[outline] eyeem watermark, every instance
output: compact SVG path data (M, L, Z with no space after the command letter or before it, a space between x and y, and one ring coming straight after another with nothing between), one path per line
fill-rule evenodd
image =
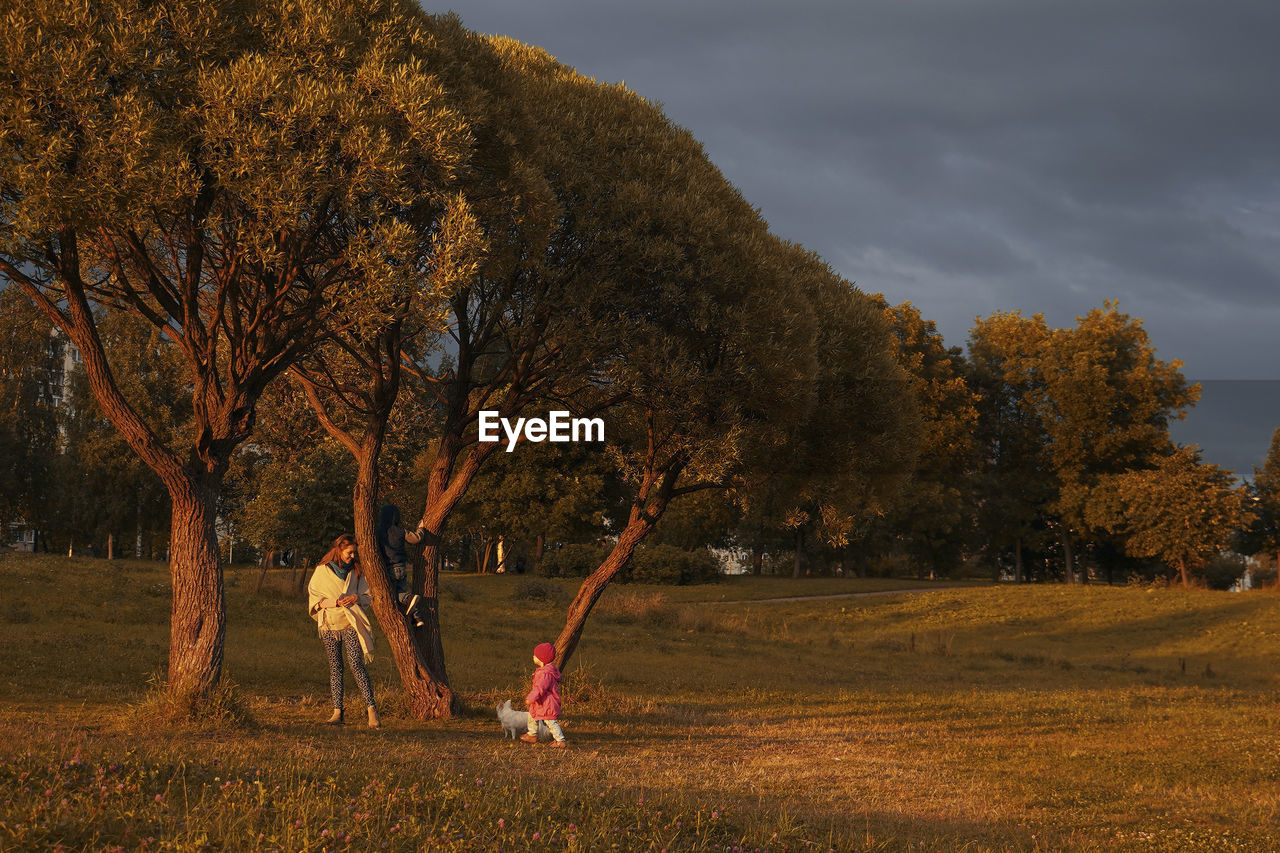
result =
M482 410L479 414L479 442L498 442L503 440L499 430L505 434L507 442L506 452L512 452L521 436L535 444L544 441L557 442L604 441L604 421L600 418L573 418L569 411L550 411L547 419L537 418L517 418L513 426L509 418L501 417L498 411Z

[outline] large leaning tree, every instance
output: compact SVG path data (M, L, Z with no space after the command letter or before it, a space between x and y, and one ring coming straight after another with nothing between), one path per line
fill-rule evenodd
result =
M104 414L164 483L172 502L171 564L173 596L167 692L176 697L202 698L216 685L222 669L225 615L214 509L231 454L252 432L256 404L264 389L327 332L363 321L423 282L429 234L436 226L457 169L469 154L470 136L417 50L434 36L408 2L286 2L242 0L148 4L118 0L86 5L38 0L8 9L0 38L0 274L27 293L80 350L92 391ZM172 442L124 398L94 322L97 308L134 312L158 328L182 351L193 415L191 430Z

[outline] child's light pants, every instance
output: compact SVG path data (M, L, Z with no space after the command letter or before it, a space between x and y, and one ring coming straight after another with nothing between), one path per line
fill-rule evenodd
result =
M538 734L538 726L539 722L544 723L550 731L555 740L562 742L566 739L560 726L557 720L548 719L548 720L534 720L531 715L528 722L528 733L536 738Z

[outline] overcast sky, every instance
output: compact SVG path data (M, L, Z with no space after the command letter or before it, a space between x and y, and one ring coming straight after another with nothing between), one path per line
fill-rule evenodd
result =
M1280 314L1280 3L1210 0L770 0L455 0L433 7L430 12L456 11L466 26L539 46L579 71L602 81L624 82L702 140L710 157L762 212L777 235L812 248L861 289L915 304L952 345L964 345L975 317L1016 309L1064 327L1106 299L1118 299L1122 311L1143 319L1161 358L1183 360L1186 377L1206 383L1205 401L1175 433L1179 441L1202 444L1208 458L1246 475L1263 460L1272 429L1280 425L1280 369L1273 354Z

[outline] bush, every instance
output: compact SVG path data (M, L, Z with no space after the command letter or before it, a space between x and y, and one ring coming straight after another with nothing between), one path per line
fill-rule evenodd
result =
M609 551L597 545L567 544L558 548L546 551L538 565L538 572L546 577L586 577L597 568Z
M616 580L620 583L639 583L685 585L715 581L721 577L719 560L707 549L688 551L669 545L646 545L637 549L629 563ZM595 545L581 545L569 544L545 553L538 567L539 573L546 577L585 577L598 568L609 553L608 549Z
M465 602L474 597L474 591L462 583L452 580L446 580L440 583L440 590L448 595L452 600L460 602Z
M1219 590L1229 590L1238 579L1243 575L1246 568L1245 558L1235 555L1219 554L1210 559L1199 573L1204 579L1206 584L1210 589Z
M684 585L704 583L718 580L720 576L719 560L706 549L687 551L670 545L652 545L638 548L621 579L625 582Z
M520 601L538 602L553 604L561 604L567 601L569 597L567 592L559 584L546 580L534 578L524 578L518 582L512 593L512 599Z

